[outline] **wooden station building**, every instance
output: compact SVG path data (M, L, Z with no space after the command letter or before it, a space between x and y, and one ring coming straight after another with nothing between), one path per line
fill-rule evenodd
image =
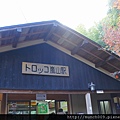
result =
M101 46L81 34L70 28L62 24L57 21L53 20L54 21L47 21L32 23L23 24L4 27L0 28L0 114L39 114L41 110L38 110L38 104L42 102L46 102L48 106L49 111L47 112L48 114L53 112L57 113L58 109L62 108L64 112L68 113L87 114L113 114L120 113L120 84L119 80L114 79L110 74L120 70L120 58L117 56L101 48Z

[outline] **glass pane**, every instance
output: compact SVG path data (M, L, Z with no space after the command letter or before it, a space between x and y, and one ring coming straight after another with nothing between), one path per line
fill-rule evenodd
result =
M110 101L104 101L105 108L106 114L111 114L111 110Z
M36 114L36 100L31 100L31 104L30 109L31 114Z
M61 101L60 104L60 108L64 109L63 110L63 112L67 112L68 111L67 106L67 102L65 101Z
M99 114L105 114L104 104L103 101L100 101L100 111L101 113Z
M55 100L51 100L48 102L49 106L49 114L54 113L55 113Z
M57 114L63 114L68 113L67 101L56 101L56 110Z
M29 114L29 102L11 102L9 103L8 104L8 114Z

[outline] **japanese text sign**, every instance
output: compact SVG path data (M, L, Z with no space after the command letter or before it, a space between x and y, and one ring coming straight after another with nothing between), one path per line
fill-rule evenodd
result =
M22 62L22 73L27 74L33 74L42 75L46 75L61 76L69 76L69 70L68 66L54 65L46 64L32 63L26 62Z

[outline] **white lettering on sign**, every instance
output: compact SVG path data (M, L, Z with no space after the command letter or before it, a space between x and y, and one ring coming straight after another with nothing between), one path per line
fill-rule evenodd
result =
M32 63L26 62L22 62L22 73L27 74L31 74L46 75L61 76L69 76L69 71L68 66L53 65L45 64Z

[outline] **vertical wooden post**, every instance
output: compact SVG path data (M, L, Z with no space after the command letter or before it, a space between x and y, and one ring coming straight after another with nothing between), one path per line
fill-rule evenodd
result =
M72 114L72 105L71 94L68 94L68 113L71 114Z
M91 98L90 93L87 93L85 96L86 101L87 113L88 114L93 114L92 107Z
M59 108L59 103L56 99L55 101L55 113L57 113Z
M1 92L0 94L0 115L1 113L1 103L3 94Z
M7 94L5 92L2 96L1 105L1 114L7 114Z

